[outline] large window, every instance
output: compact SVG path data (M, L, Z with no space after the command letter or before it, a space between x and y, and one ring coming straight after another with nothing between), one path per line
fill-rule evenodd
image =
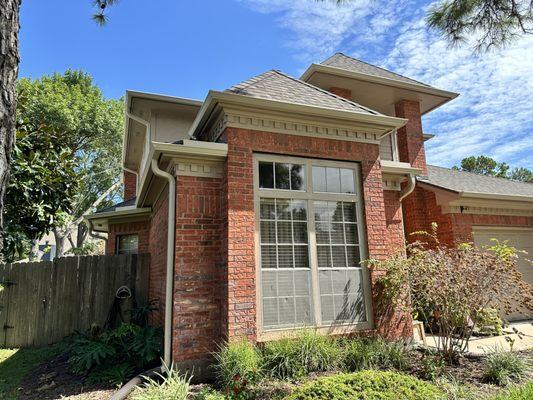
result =
M126 235L121 235L117 236L116 243L116 254L136 254L138 250L138 234L128 234Z
M255 173L256 212L258 251L258 277L261 283L259 293L260 325L263 331L269 331L307 326L330 327L334 325L364 327L370 327L367 271L360 263L365 254L358 164L333 162L319 160L256 155Z

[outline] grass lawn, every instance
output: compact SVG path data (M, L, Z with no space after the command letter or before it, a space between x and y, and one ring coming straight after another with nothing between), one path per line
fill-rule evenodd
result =
M55 356L60 348L56 345L37 348L19 349L0 349L0 399L11 400L17 398L17 393L19 385L23 378L41 363Z

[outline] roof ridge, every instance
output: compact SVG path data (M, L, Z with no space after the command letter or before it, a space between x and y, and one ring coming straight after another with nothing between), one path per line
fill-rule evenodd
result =
M478 178L481 177L485 178L492 179L502 180L508 183L510 182L513 183L520 184L533 185L533 183L532 183L521 181L514 180L502 177L487 175L474 172L470 171L466 171L458 169L450 168L439 166L428 164L429 167L433 167L447 170L452 171L455 173L460 173L464 174L473 175Z
M336 55L339 54L345 57L362 63L374 68L376 68L386 72L391 73L418 83L424 86L431 86L420 81L407 76L401 74L397 72L389 70L385 68L370 63L351 56L346 54L342 52L336 52L335 54L331 56L327 59L322 62L323 63L325 62ZM341 67L336 67L339 68Z
M307 82L301 80L297 78L291 76L279 70L271 70L285 77L293 80L297 82L305 85L315 90L328 95L332 97L343 101L349 104L363 109L375 115L381 115L381 113L360 104L328 91L315 86Z
M272 69L271 69L258 74L253 76L235 85L233 85L228 89L225 90L230 90L233 88L240 87L239 90L243 89L252 85L265 79L268 73L277 72L276 70Z

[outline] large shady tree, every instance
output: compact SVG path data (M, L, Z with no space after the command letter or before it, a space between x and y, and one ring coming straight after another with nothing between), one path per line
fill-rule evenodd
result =
M102 206L118 191L120 179L120 155L122 144L123 118L124 109L122 100L105 99L99 88L95 86L90 76L84 72L68 70L63 74L54 74L34 80L24 78L19 80L17 87L19 99L18 118L62 150L61 155L74 165L73 170L76 185L63 195L68 204L58 209L50 206L44 209L50 211L47 216L55 222L50 227L54 234L56 243L56 256L62 256L65 240L71 240L72 230L77 230L77 241L71 242L73 248L82 246L88 232L81 217L95 206ZM37 185L43 182L40 178L47 173L45 169L36 174ZM47 231L39 230L30 239L37 239Z
M3 255L4 231L4 200L9 178L9 173L15 135L15 114L17 105L16 88L20 58L19 53L19 15L21 0L0 0L0 7L0 259ZM114 4L117 0L96 0L93 5L97 8L92 18L99 24L105 23L106 19L105 11L107 7Z

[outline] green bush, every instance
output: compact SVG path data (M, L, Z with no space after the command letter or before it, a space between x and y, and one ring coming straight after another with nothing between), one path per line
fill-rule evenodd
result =
M202 388L202 389L194 398L194 400L226 400L226 396L225 396L221 393L210 388Z
M343 363L346 370L353 372L365 369L394 369L403 370L408 366L407 349L404 343L400 342L388 342L380 338L353 338L344 341L343 352Z
M462 382L457 378L451 375L446 377L441 377L436 381L436 385L443 391L445 395L444 398L448 400L479 400L479 392L473 387Z
M171 367L170 369L166 369L165 375L158 375L160 380L155 380L151 378L145 378L146 380L142 387L137 388L133 393L132 398L134 400L186 400L189 395L189 380L181 376Z
M423 378L429 380L433 381L437 379L442 373L445 365L445 361L441 355L437 353L429 353L425 354L421 361L422 372Z
M312 372L333 370L339 367L341 359L341 349L338 341L330 337L323 335L311 330L303 330L295 338L285 338L277 341L267 342L264 346L263 351L264 369L272 377L283 379L292 379L304 376Z
M246 340L240 340L240 341L223 345L215 355L215 362L214 366L218 384L234 397L246 397L247 388L257 382L261 375L261 356L259 352L252 343Z
M529 381L526 385L512 388L506 391L495 396L490 398L490 400L529 400L533 399L533 381Z
M476 316L474 320L477 326L478 331L483 334L494 335L498 336L503 334L503 323L499 315L499 311L494 308L483 308L477 312Z
M484 378L488 381L496 384L500 386L505 386L514 381L518 381L525 376L527 369L527 364L515 353L496 349L487 355L484 361Z
M390 400L434 400L441 399L443 394L436 386L413 377L389 371L381 371L367 370L351 374L344 374L321 378L297 388L286 400Z
M124 323L115 329L102 332L96 328L84 333L77 333L72 336L67 350L69 357L69 366L72 372L87 376L88 383L101 382L107 382L117 384L122 383L137 372L141 371L148 365L158 360L161 346L161 333L159 328L148 326L141 326L130 323Z

